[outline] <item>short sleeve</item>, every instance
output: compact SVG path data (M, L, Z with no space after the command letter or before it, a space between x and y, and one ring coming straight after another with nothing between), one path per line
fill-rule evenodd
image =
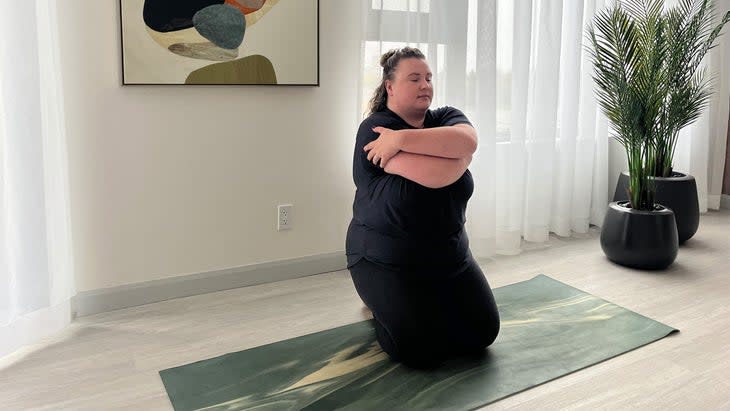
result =
M449 106L445 106L432 111L433 119L433 123L430 127L436 127L451 126L459 124L465 124L472 125L471 123L464 113L458 109Z
M374 177L380 177L388 175L384 170L367 159L368 153L364 152L364 147L369 143L379 138L379 134L371 130L375 127L380 126L394 130L403 129L406 124L397 116L388 110L379 112L373 114L361 122L360 126L357 133L353 161L353 177L357 186L363 186L368 183Z
M377 166L367 159L367 154L364 150L365 146L379 137L379 134L371 129L377 125L369 118L361 123L357 133L353 159L353 172L356 185L359 185L364 182L363 179L369 177L386 174L384 170Z

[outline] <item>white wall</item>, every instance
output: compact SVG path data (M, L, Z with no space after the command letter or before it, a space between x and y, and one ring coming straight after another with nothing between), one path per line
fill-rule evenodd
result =
M139 282L298 257L343 251L354 189L350 173L354 134L359 121L357 101L359 68L360 3L355 1L320 0L320 87L170 86L121 86L121 54L118 0L65 0L58 10L68 134L75 265L79 292ZM612 198L618 174L627 168L621 145L610 140L608 196ZM293 203L296 209L294 230L279 232L275 230L276 204Z
M619 176L623 172L628 170L627 157L623 146L613 138L609 137L609 151L608 156L609 162L608 167L608 200L613 202L613 198Z
M359 119L357 112L360 12L359 1L320 0L320 87L162 86L121 86L119 1L64 0L58 11L68 135L75 264L78 292L144 281L343 250L354 188L350 175L354 135ZM276 204L293 202L295 223L292 231L276 232Z

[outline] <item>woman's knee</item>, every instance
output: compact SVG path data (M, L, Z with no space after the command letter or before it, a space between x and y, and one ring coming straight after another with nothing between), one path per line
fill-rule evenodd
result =
M442 337L442 333L434 332L424 332L424 329L418 330L405 328L388 332L383 328L376 331L376 335L380 344L384 351L390 355L393 360L415 368L427 368L436 366L443 362L447 354L447 348Z
M496 319L471 325L469 328L463 330L462 334L458 337L460 340L457 344L461 351L470 352L477 352L485 349L494 343L500 331L500 322L498 317Z
M498 317L483 328L480 334L481 339L481 343L485 348L493 344L497 337L499 333L500 329L500 321Z
M438 366L446 360L448 352L443 344L439 344L423 339L402 339L397 342L397 352L394 359L408 366L415 368L429 368Z

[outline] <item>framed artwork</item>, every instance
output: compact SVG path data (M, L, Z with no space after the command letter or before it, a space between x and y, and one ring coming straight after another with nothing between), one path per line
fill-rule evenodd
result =
M120 0L120 10L123 77L123 85L155 84L160 85L293 85L319 86L319 0Z

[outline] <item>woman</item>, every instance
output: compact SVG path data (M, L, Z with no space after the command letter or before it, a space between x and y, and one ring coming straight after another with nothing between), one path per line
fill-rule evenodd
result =
M371 101L370 114L361 124L357 135L353 166L353 176L357 189L353 206L353 218L348 230L346 249L349 269L358 294L373 314L377 339L383 350L395 360L414 367L432 367L455 355L481 352L496 339L499 329L499 316L490 287L470 252L464 227L466 204L473 191L473 180L467 168L477 145L476 132L462 112L450 107L429 110L433 93L430 70L424 56L418 49L407 47L385 53L379 62L383 68L382 80Z

